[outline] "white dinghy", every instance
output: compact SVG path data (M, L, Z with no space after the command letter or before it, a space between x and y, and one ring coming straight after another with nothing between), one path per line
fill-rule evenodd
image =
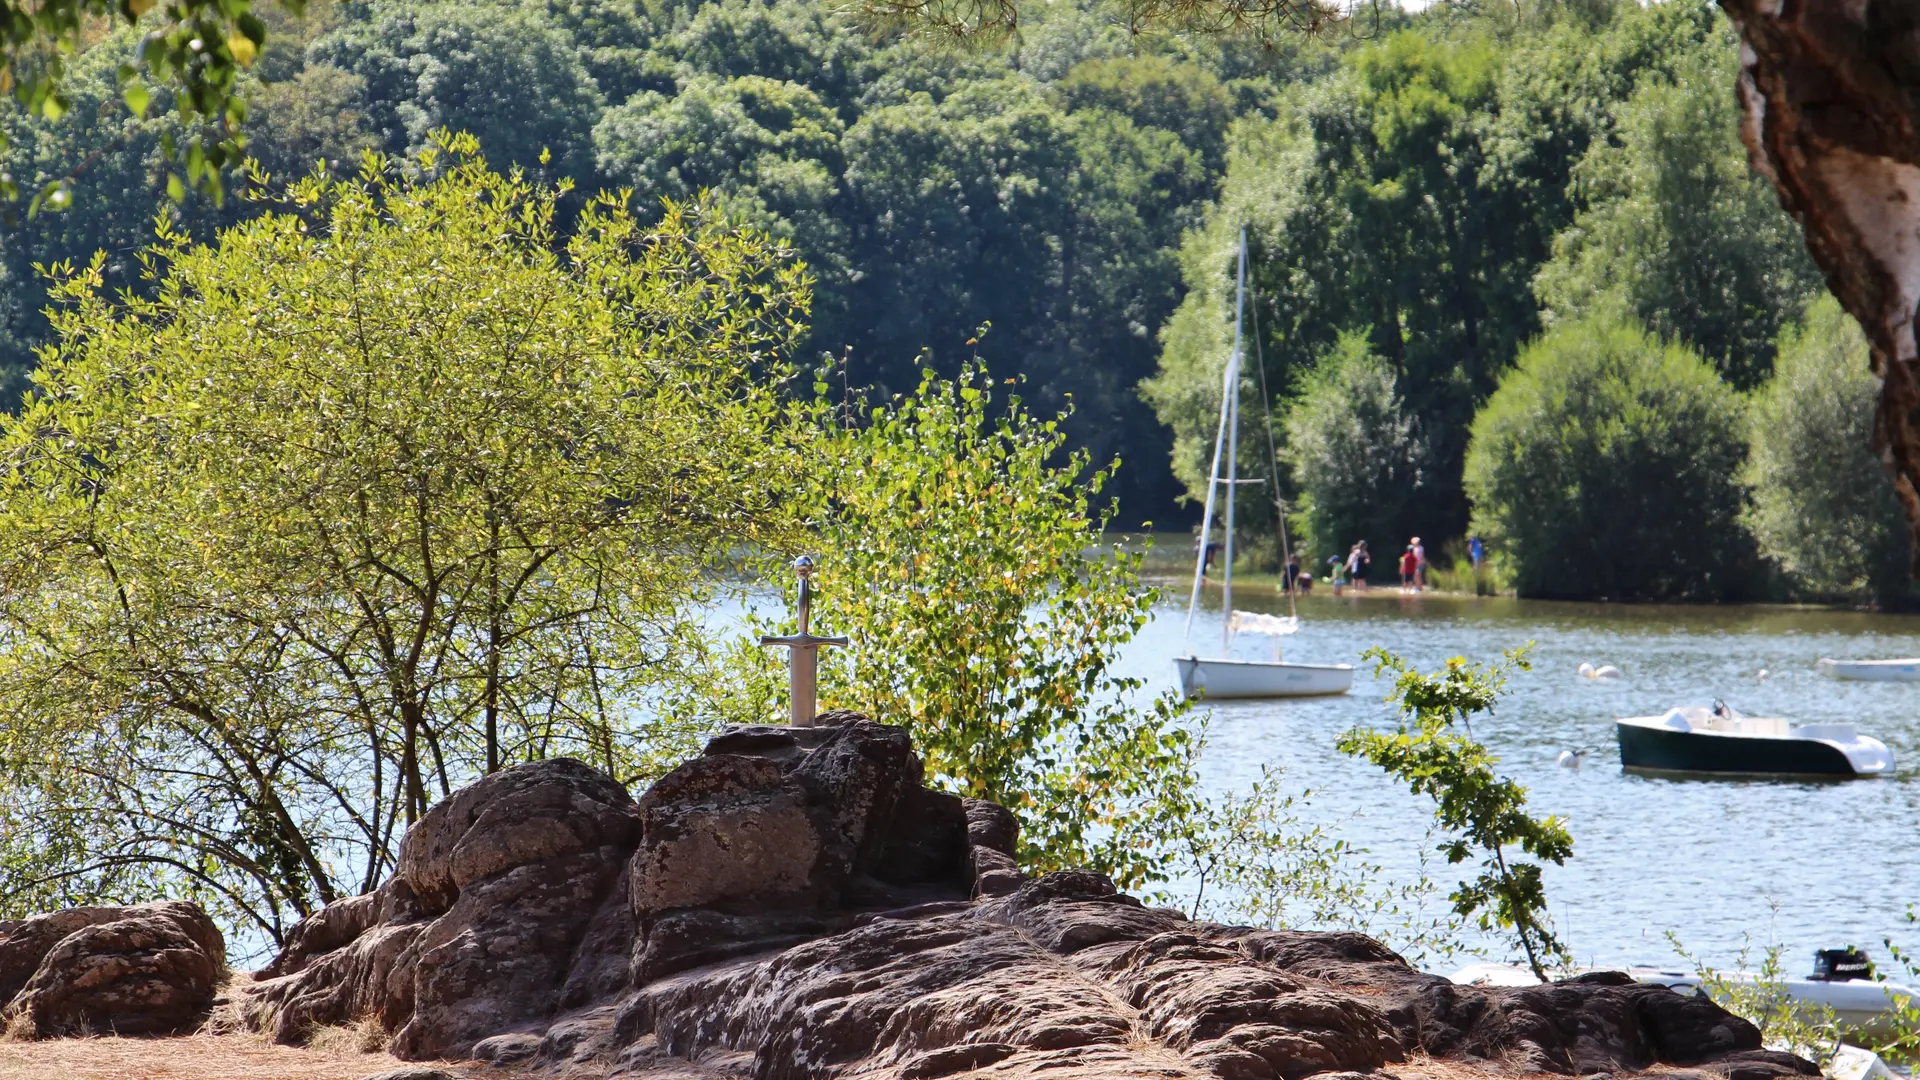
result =
M1722 971L1709 980L1696 972L1645 965L1627 966L1624 971L1637 982L1664 986L1685 996L1722 996L1739 987L1763 987L1783 997L1804 1022L1819 1023L1830 1018L1851 1038L1890 1038L1897 1033L1903 1012L1920 1002L1920 991L1908 985L1879 979L1859 950L1848 948L1816 951L1814 972L1804 978L1768 976L1748 971ZM1539 985L1539 980L1524 966L1485 961L1465 966L1448 977L1454 984L1511 987ZM1560 978L1607 969L1582 967L1552 973Z
M1244 228L1240 238L1234 344L1224 374L1222 407L1201 530L1186 629L1189 642L1206 569L1208 542L1213 525L1216 489L1224 485L1223 607L1229 614L1224 624L1221 657L1204 659L1192 651L1175 659L1183 694L1189 698L1226 699L1260 699L1306 697L1346 693L1352 686L1353 666L1290 663L1279 659L1279 639L1297 633L1300 626L1291 586L1286 589L1291 614L1285 617L1232 610L1235 486L1260 480L1236 480L1235 465L1238 455L1238 385L1243 343L1242 322L1245 304L1247 250ZM1241 632L1271 636L1275 640L1273 660L1245 660L1230 657L1233 641ZM1283 559L1289 554L1283 512L1280 517Z
M1896 682L1920 682L1920 658L1875 660L1837 660L1822 657L1815 665L1819 673L1828 677L1845 680Z

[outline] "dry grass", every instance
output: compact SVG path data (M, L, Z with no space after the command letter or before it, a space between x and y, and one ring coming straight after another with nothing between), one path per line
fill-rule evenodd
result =
M377 1018L369 1016L347 1025L321 1027L312 1031L308 1039L308 1048L323 1054L333 1055L381 1053L387 1047L389 1036Z
M407 1064L387 1054L363 1052L353 1038L336 1035L323 1046L299 1048L275 1045L255 1034L224 1034L155 1039L107 1037L62 1039L34 1042L0 1041L0 1080L353 1080ZM458 1066L431 1063L460 1075L467 1071ZM327 1030L337 1033L356 1033L357 1026ZM501 1077L501 1072L489 1071L486 1076Z

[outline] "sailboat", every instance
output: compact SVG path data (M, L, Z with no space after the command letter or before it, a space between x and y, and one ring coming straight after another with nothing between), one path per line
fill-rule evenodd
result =
M1307 697L1347 693L1353 680L1353 665L1322 665L1291 663L1279 660L1279 639L1299 632L1300 624L1292 588L1286 589L1290 614L1285 617L1233 610L1232 603L1236 485L1262 482L1236 479L1239 422L1238 391L1244 339L1243 327L1247 272L1247 247L1244 227L1239 243L1234 342L1224 375L1222 409L1211 468L1186 627L1187 655L1174 658L1184 694L1189 698L1230 699ZM1226 613L1220 657L1202 658L1191 648L1192 627L1202 589L1217 492L1223 488L1224 509L1223 609ZM1274 637L1276 659L1264 661L1230 658L1234 638L1242 632ZM1283 513L1280 522L1284 558L1288 552Z

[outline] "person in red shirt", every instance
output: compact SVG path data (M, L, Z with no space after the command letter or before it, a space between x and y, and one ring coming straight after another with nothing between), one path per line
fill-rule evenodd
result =
M1418 558L1412 545L1409 545L1400 560L1401 592L1417 591L1417 577L1419 566Z

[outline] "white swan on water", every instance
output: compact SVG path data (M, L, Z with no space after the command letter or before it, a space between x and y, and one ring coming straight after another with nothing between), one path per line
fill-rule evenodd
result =
M1612 665L1603 665L1596 668L1593 664L1583 662L1578 669L1578 674L1589 679L1614 679L1621 678L1623 674L1620 669Z

